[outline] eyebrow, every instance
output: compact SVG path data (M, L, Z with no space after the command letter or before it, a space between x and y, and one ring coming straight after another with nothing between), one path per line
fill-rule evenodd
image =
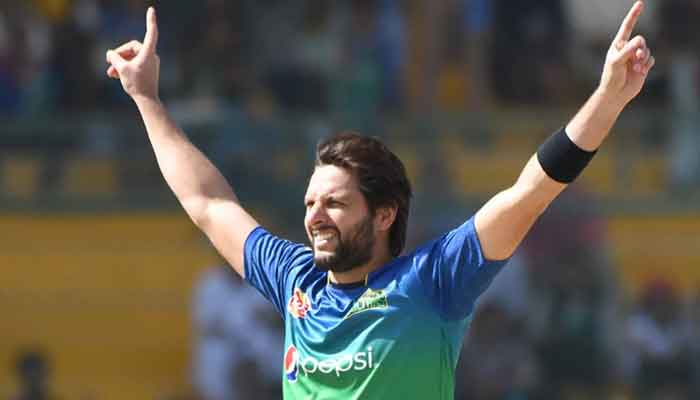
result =
M322 196L323 197L327 199L330 199L338 201L348 201L350 194L346 192L333 192L333 193ZM307 197L309 196L305 196L304 199L304 204L308 203L308 202L313 200L314 199Z
M346 200L350 197L349 196L348 194L343 192L344 193L336 193L326 196L329 198L336 200Z

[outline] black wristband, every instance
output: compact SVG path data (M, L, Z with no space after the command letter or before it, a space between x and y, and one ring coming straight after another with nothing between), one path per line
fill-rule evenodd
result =
M565 127L560 130L548 138L539 148L537 152L538 161L548 176L554 180L561 183L572 183L586 167L597 151L586 151L577 146L568 136L565 131Z

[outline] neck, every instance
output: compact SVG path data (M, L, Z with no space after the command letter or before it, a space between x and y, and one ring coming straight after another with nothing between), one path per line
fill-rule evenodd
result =
M387 251L375 256L367 263L348 271L340 272L329 271L330 282L344 284L364 281L369 274L377 269L390 262L393 258L387 248Z

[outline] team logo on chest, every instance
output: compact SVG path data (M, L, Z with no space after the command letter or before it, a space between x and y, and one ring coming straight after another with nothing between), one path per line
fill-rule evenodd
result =
M356 301L343 319L347 319L356 314L373 309L383 309L388 307L387 294L385 290L375 290L368 288Z
M307 313L311 307L311 304L307 295L298 288L295 288L293 293L287 305L287 310L294 318L298 319L302 319L306 317Z

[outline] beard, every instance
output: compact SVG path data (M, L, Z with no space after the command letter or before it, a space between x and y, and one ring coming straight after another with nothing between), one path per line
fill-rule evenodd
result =
M314 260L316 267L323 271L346 272L369 262L372 256L372 251L375 238L372 225L372 218L368 216L361 221L348 231L345 239L337 229L336 230L338 243L334 252L329 255L320 255L314 250Z

